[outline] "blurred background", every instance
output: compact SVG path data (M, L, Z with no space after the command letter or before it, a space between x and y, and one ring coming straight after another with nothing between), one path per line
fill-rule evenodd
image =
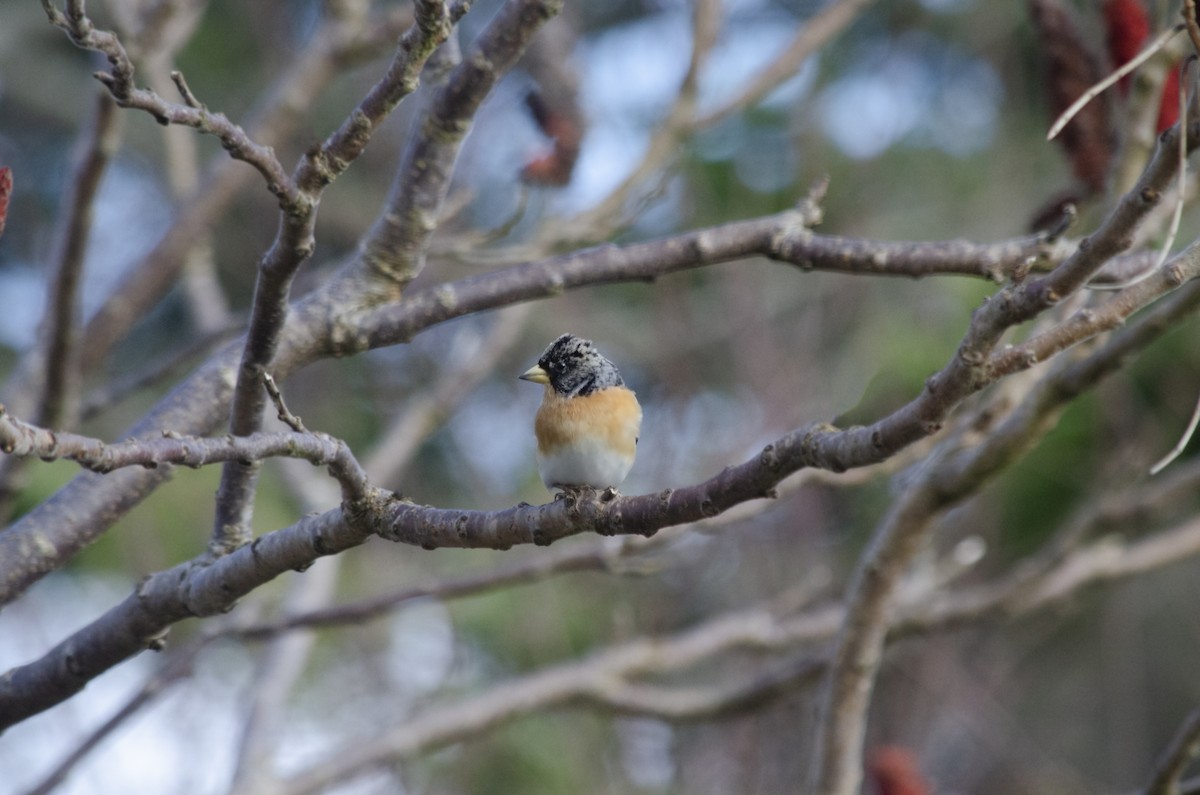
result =
M1052 116L1044 53L1027 4L955 0L898 0L875 5L756 104L681 135L651 174L621 194L605 224L590 216L639 167L677 97L693 53L693 6L685 1L574 3L546 31L548 49L505 78L477 117L419 288L602 241L630 242L785 210L828 177L821 233L890 240L1002 240L1026 234L1037 211L1079 181L1060 149L1044 140ZM553 338L568 331L590 338L618 365L646 410L638 460L622 491L631 495L694 483L752 456L767 442L806 422L868 423L906 403L953 352L975 306L997 287L968 278L884 279L809 272L757 259L672 274L653 283L601 286L435 326L408 344L304 368L282 385L291 409L311 427L345 438L362 458L399 444L386 486L426 504L491 510L550 498L536 474L531 426L541 390L515 379ZM694 530L613 571L574 573L458 600L419 600L370 621L316 632L287 698L270 757L284 774L433 705L630 638L682 631L703 619L809 585L835 598L904 477L813 480L740 521ZM1191 562L1085 593L1060 612L903 640L891 649L872 714L870 744L908 747L939 793L1119 793L1140 786L1185 711L1200 699L1199 565ZM732 718L677 724L574 708L539 713L333 790L346 793L793 792L809 766L812 692L802 688ZM1178 438L1200 385L1192 327L1176 332L1068 409L1056 429L1028 457L941 523L938 550L969 540L985 553L970 577L1003 572L1107 488L1136 478ZM49 25L38 2L9 0L0 7L0 164L12 167L16 186L0 251L0 367L9 370L38 333L57 218L78 135L93 108L99 62ZM103 361L87 361L81 432L114 439L245 319L258 260L276 233L276 204L247 166L242 186L211 223L198 263ZM266 644L231 638L206 645L190 673L121 726L56 792L228 792ZM73 562L0 614L0 670L29 661L124 597L138 578L199 554L208 541L218 470L182 471ZM93 313L176 222L188 176L166 166L176 146L194 146L192 185L225 156L213 139L174 129L191 143L174 143L147 114L123 112L124 141L100 188L84 275L83 312ZM304 54L328 9L316 0L210 1L175 59L197 97L242 124L262 110L278 78ZM547 553L540 549L429 552L376 541L259 590L234 614L271 616L310 583L334 604ZM10 730L0 741L0 792L24 792L132 696L162 661L146 654L104 676L66 704ZM698 116L724 108L827 2L728 0L696 87ZM322 201L316 254L297 284L302 293L351 255L387 193L419 97L405 103ZM379 76L390 51L359 53L318 89L276 149L285 166L330 132ZM258 532L272 531L337 500L298 486L287 466L268 464L254 514ZM554 145L526 98L533 92L579 130L578 159L561 186L535 173ZM71 464L32 467L17 512L41 502L76 473ZM1103 60L1101 2L1066 3ZM461 25L465 45L498 4L480 0ZM1102 197L1081 207L1081 235L1106 206ZM88 5L101 25L121 19L119 7ZM1175 4L1148 3L1159 30ZM198 633L195 621L173 630L172 645ZM1196 220L1188 208L1180 241L1193 240ZM403 16L403 4L378 3L372 9Z

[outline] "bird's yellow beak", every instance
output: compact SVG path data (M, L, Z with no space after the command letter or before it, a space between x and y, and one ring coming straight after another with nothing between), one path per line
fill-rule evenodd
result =
M542 367L535 365L519 376L519 380L524 380L540 384L548 384L550 379L548 374Z

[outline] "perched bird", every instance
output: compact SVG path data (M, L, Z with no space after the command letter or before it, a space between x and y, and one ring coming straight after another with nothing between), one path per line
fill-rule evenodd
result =
M573 490L585 487L614 490L625 478L634 462L642 412L634 392L627 387L614 364L598 352L592 342L569 334L564 334L549 345L536 364L518 378L545 385L543 399L535 419L538 469L544 483L550 489Z

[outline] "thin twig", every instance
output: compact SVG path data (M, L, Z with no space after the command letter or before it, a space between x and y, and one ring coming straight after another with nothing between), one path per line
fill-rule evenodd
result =
M1185 26L1177 25L1161 33L1135 57L1118 68L1086 91L1059 116L1051 126L1047 134L1047 140L1053 140L1066 126L1082 108L1125 76L1131 73L1166 45Z
M296 432L303 433L307 431L300 418L292 413L286 406L281 393L274 379L270 373L263 373L264 386L276 409L278 418Z
M1174 461L1183 453L1200 423L1200 397L1198 397L1189 421L1182 435L1168 453L1151 466L1149 471L1150 475L1156 475Z
M216 158L200 182L177 209L176 220L152 250L124 275L103 305L86 324L82 346L83 365L90 370L106 360L110 349L172 288L189 259L189 251L209 234L213 225L242 188L250 181L250 174L230 158ZM326 20L298 50L297 56L253 104L262 109L247 121L248 134L263 145L273 146L285 141L301 122L305 112L337 72L395 47L395 40L411 22L411 13L386 13L369 16L366 25L352 21Z
M184 76L181 71L174 70L170 72L170 76L181 96L187 106L197 110L204 110L204 106L200 103L188 85Z
M1195 51L1200 55L1200 23L1197 19L1197 13L1195 0L1184 0L1183 6L1181 10L1181 15Z
M1200 752L1200 708L1193 711L1187 716L1158 762L1153 776L1145 791L1145 795L1178 795L1180 779L1189 765Z

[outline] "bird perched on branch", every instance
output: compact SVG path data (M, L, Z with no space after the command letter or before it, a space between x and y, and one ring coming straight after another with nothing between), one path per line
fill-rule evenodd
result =
M573 490L588 488L613 491L625 478L634 462L642 412L634 392L627 387L614 364L598 352L593 342L565 333L549 345L536 364L518 378L545 385L543 399L535 419L538 469L544 483L550 489Z

